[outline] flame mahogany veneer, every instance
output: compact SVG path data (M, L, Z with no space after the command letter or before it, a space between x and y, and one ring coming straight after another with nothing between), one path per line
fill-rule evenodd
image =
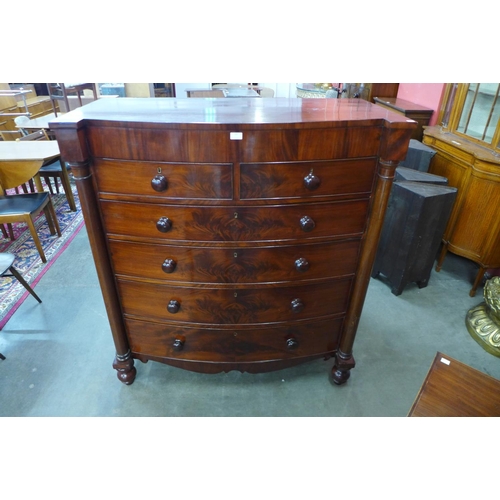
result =
M99 100L56 119L52 124L63 156L73 170L116 349L114 366L122 383L131 384L137 374L133 359L158 361L186 369L209 373L233 370L256 372L280 369L312 359L335 357L332 377L337 385L346 381L354 364L352 350L395 169L404 158L416 122L359 99L241 99L129 99Z

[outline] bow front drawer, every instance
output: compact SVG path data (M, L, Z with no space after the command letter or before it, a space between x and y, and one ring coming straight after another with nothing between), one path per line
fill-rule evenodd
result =
M290 205L286 206L264 206L206 207L116 202L112 201L101 201L101 208L106 232L110 235L122 235L147 238L163 239L167 241L267 241L314 238L347 235L360 235L365 227L368 208L368 199L363 199L344 202Z
M281 327L242 329L219 329L177 326L127 319L126 323L131 349L134 353L157 357L196 361L213 360L221 362L246 362L288 359L317 355L329 355L337 349L342 319L322 320L299 326L289 325Z
M228 324L248 324L271 323L300 320L345 313L352 280L348 279L320 283L311 285L293 286L213 287L193 287L157 285L143 282L117 279L124 315L177 322Z
M289 246L253 247L212 248L189 246L157 245L110 240L109 246L116 275L178 282L217 283L248 283L308 280L354 274L358 259L360 239L343 241Z

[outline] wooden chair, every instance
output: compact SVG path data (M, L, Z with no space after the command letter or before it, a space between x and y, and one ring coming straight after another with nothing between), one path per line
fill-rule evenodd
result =
M66 111L70 111L71 109L68 96L73 95L77 96L80 106L83 106L82 99L84 89L92 90L95 101L98 97L95 83L81 83L75 84L53 83L47 83L47 86L53 109L55 116L57 117L56 101L61 100L65 103Z
M18 271L14 268L13 264L15 259L15 255L11 253L6 252L2 252L0 255L0 277L8 276L12 276L16 278L33 297L40 303L43 302ZM4 360L6 359L4 355L0 353L0 359ZM7 274L8 271L11 274Z
M27 224L36 247L40 255L42 262L46 263L47 261L38 235L34 223L35 217L43 211L45 215L51 235L57 234L61 237L61 232L53 205L50 196L49 192L7 195L5 190L14 188L26 182L28 182L32 174L26 174L26 178L22 179L19 170L14 173L0 169L0 193L4 196L0 196L0 225L6 224L12 241L15 237L12 227L12 222L23 222Z
M60 180L71 210L76 212L76 206L71 186L69 180L68 172L70 172L70 168L59 157L42 166L39 171L39 176L45 180L51 194L55 194L54 193L50 179L54 181L56 194L59 194L59 188L58 179ZM18 139L18 141L41 140L50 140L45 130L41 128L41 130L31 133ZM67 172L62 172L64 167Z

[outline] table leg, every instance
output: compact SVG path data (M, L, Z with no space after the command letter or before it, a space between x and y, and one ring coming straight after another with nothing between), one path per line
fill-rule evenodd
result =
M41 193L44 191L43 186L39 175L38 173L34 176L34 180L37 192Z
M61 157L60 163L61 161L62 169L61 180L70 208L74 212L78 211L77 210L73 194L71 187L70 180L67 168L65 163Z

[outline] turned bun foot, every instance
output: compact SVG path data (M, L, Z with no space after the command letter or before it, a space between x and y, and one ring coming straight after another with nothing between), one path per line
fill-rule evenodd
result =
M136 369L134 365L134 361L129 352L127 355L123 356L116 355L116 356L113 362L113 367L117 372L117 378L123 383L127 385L131 385L135 379L136 375Z
M332 378L334 383L338 385L342 385L349 379L350 375L350 370L355 367L355 363L354 358L350 355L346 355L340 352L335 355L335 363L332 369Z

